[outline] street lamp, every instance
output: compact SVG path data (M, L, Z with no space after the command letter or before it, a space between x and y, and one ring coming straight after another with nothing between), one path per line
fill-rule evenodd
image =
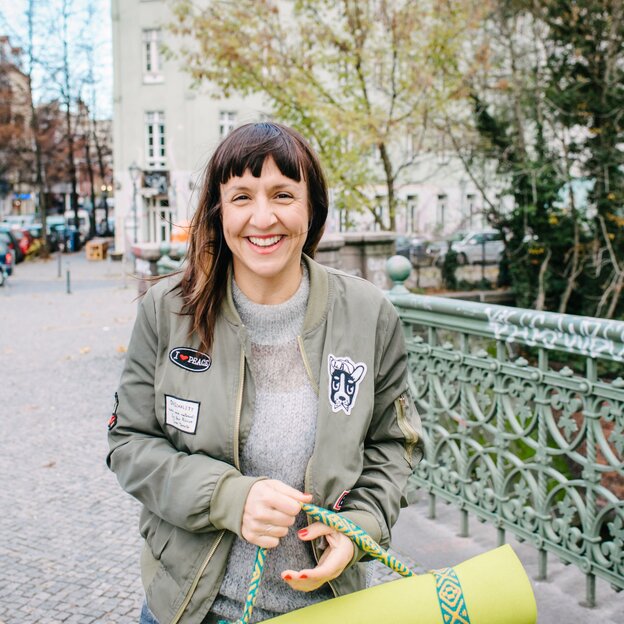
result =
M132 209L133 219L133 241L136 246L138 241L137 232L138 227L137 212L137 205L136 201L137 191L137 183L141 170L134 160L129 167L129 172L133 187Z

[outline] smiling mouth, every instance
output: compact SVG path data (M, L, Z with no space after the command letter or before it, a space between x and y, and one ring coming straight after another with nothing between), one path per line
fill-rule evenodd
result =
M247 240L257 247L267 248L275 245L281 241L284 236L282 235L274 235L276 236L264 237L255 237L253 236L247 237Z

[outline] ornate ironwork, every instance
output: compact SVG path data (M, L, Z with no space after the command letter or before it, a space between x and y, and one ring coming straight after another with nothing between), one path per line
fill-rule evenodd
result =
M624 322L572 316L441 298L407 294L399 281L388 294L401 316L408 344L411 389L423 420L426 453L413 479L430 494L430 515L435 516L436 497L452 502L462 510L461 534L468 535L468 513L497 526L500 544L504 542L506 530L534 545L539 552L540 578L547 577L547 552L579 567L587 578L586 605L595 606L595 577L606 579L617 592L624 588L624 386L621 363L624 359Z

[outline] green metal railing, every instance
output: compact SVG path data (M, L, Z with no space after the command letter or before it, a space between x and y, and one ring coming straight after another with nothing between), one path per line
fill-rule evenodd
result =
M548 552L580 568L586 576L586 604L594 607L596 577L606 579L617 592L624 586L624 322L574 316L410 294L401 285L406 276L389 263L389 270L396 283L389 295L401 317L407 339L411 389L423 421L426 455L412 479L429 493L430 517L435 517L436 498L454 503L461 511L461 534L467 537L469 513L497 527L499 543L504 543L506 530L535 546L539 554L539 579L546 579Z

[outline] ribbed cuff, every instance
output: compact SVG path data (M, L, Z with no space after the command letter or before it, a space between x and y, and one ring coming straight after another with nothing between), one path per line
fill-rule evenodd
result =
M215 488L210 506L209 519L211 524L218 529L226 529L235 533L242 538L241 532L242 516L249 491L256 482L267 478L265 477L251 477L242 475L238 470L233 469L226 472L219 480Z

